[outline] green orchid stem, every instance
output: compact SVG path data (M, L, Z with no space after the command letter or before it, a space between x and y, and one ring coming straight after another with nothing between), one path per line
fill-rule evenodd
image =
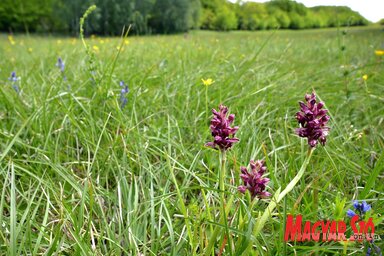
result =
M219 176L219 187L221 198L223 202L224 203L225 203L224 192L225 187L225 183L226 165L226 152L225 150L221 150L220 158L221 166Z
M225 229L225 233L227 237L229 246L231 245L230 241L228 225L227 220L227 213L228 209L226 209L225 192L225 186L226 164L226 151L224 150L220 150L220 160L219 181L220 205L220 207L221 211L219 223L226 228ZM216 242L217 237L219 234L219 230L222 228L219 226L217 226L212 234L210 238L210 240L205 252L205 255L211 255L212 253L213 248ZM232 204L232 197L229 204ZM231 248L230 250L229 249L231 255Z
M221 201L220 199L221 205L221 214L223 217L223 222L220 224L223 224L225 228L225 232L227 237L228 244L229 246L231 245L230 240L229 231L228 227L226 210L225 189L226 166L226 150L222 149L221 151L220 158L221 166L220 171L220 175L219 179L220 179L219 183L220 195ZM231 255L231 248L230 250L229 249Z

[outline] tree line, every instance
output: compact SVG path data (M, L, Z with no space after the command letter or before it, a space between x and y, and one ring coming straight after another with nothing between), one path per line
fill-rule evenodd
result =
M85 10L92 4L96 4L98 8L87 20L86 29L87 33L106 35L119 35L123 27L132 24L131 33L138 34L176 33L185 32L191 29L201 29L225 31L232 30L259 30L280 28L287 29L299 29L344 26L367 25L368 21L358 13L347 7L323 6L308 8L302 4L289 0L274 0L265 3L245 2L239 1L234 3L224 0L94 0L0 0L0 30L8 32L33 32L77 34L79 29L79 20Z

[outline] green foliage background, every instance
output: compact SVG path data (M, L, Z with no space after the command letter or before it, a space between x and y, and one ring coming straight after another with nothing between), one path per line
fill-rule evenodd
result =
M369 22L359 14L346 7L323 6L308 8L302 4L287 0L276 0L265 3L232 3L225 0L93 0L79 1L75 0L1 0L0 5L0 30L9 32L18 31L56 32L73 34L77 34L79 26L79 19L83 12L92 4L96 4L99 8L87 21L87 32L106 35L119 35L123 27L132 24L132 32L136 34L169 33L185 32L196 28L225 31L230 30L257 30L281 28L298 29L343 26L365 25Z

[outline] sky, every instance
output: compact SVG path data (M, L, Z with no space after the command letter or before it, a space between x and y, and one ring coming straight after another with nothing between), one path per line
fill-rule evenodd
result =
M384 18L384 0L296 0L296 1L304 4L305 6L310 7L321 5L327 5L348 6L353 10L359 12L363 16L370 21L375 22L379 21L380 19ZM266 2L266 0L250 0L256 2ZM234 0L230 1L235 2Z

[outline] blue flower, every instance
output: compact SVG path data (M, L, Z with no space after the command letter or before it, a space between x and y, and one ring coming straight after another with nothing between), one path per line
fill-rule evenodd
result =
M381 250L377 245L373 244L375 251L377 255L382 256L382 254Z
M7 79L12 82L12 86L13 88L16 92L17 93L19 94L20 93L20 89L18 85L18 82L20 79L21 78L16 76L16 72L14 70L11 74L11 75L12 76Z
M371 210L371 205L367 204L367 202L366 201L362 201L362 203L360 203L356 200L353 201L353 206L360 216L361 215L365 214L367 211ZM357 215L353 210L349 209L348 209L347 214L348 217L353 217L353 216Z
M356 214L353 210L349 209L348 208L347 215L347 216L351 218L355 216Z
M366 256L367 254L367 256L371 256L373 251L372 248L373 245L374 253L375 255L382 256L382 253L380 248L376 245L375 244L373 238L370 242L372 246L368 247L367 252Z
M358 203L358 202L356 199L353 203L353 207L361 214L363 214L370 210L371 208L371 207L366 201L362 201L362 203Z
M128 101L127 97L126 96L129 92L128 84L127 86L124 82L125 81L120 81L119 85L122 87L120 94L120 100L121 108L124 108Z
M366 201L363 201L361 206L362 208L362 212L364 213L370 210L371 209L371 205L367 204Z
M20 79L21 78L16 76L16 72L13 71L11 74L11 75L12 76L7 79L11 81L14 83L20 80Z
M56 67L58 67L62 73L63 71L64 73L65 65L65 64L59 56L57 63L56 62Z

